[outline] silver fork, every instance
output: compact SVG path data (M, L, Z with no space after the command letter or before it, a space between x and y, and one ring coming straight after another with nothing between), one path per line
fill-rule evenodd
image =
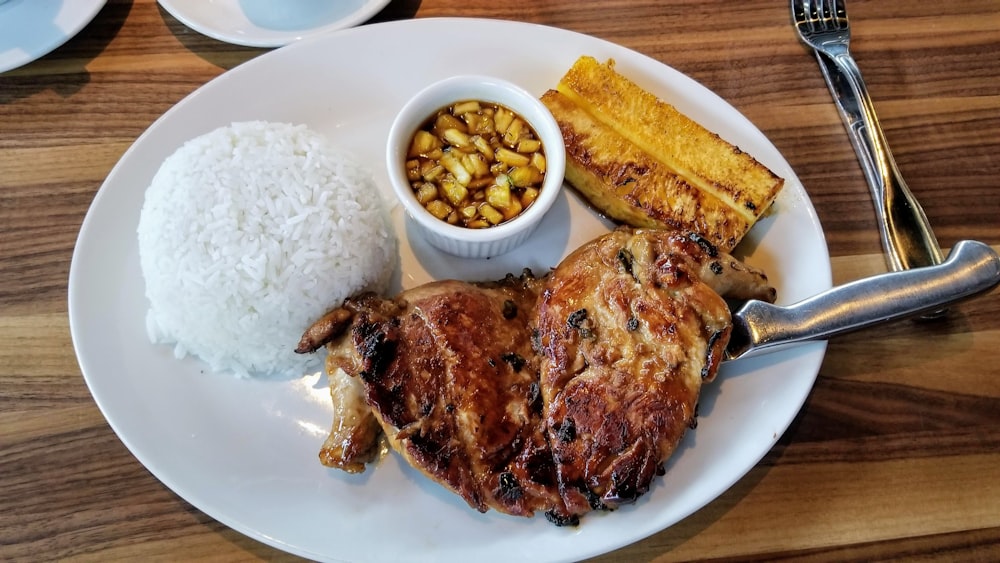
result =
M943 258L941 249L923 210L906 185L893 158L859 68L849 52L850 29L844 0L791 0L791 10L796 29L802 41L814 49L822 71L839 110L871 191L888 266L895 271L941 263Z

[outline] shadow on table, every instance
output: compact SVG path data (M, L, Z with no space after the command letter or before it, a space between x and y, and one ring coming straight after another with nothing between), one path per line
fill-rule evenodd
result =
M184 48L213 65L225 70L229 70L256 56L272 50L268 48L251 47L233 44L218 40L202 34L188 27L177 19L157 3L157 9L161 19L171 33L181 44Z
M376 23L407 19L413 19L423 0L392 0L388 5L371 19L367 23Z
M69 96L79 91L91 80L86 66L103 52L121 29L132 7L133 0L123 0L106 4L89 24L62 45L46 55L22 67L0 75L5 82L4 87L0 89L0 105L30 96L42 90L50 90L63 97ZM32 66L49 66L54 71L38 73ZM46 75L42 80L38 78L39 73Z

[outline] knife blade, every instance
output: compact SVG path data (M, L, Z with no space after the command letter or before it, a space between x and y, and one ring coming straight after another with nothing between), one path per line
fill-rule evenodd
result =
M757 300L749 300L733 314L733 329L726 351L727 361L775 349L780 346L806 341L826 339L832 336L866 328L878 324L926 313L985 292L1000 283L1000 255L989 246L979 241L961 241L955 245L945 261L939 264L877 275L838 286L792 305L780 306Z

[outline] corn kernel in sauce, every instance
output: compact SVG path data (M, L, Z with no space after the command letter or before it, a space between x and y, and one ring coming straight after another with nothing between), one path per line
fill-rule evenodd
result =
M545 157L542 144L536 133L524 119L504 105L466 99L435 112L411 138L405 166L408 179L417 199L432 215L451 224L472 228L486 228L511 220L530 206L538 196L545 174Z

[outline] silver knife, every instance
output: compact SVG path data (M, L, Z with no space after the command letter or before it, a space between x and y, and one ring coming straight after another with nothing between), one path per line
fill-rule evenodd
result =
M792 305L779 306L756 300L748 301L733 314L733 330L726 351L726 361L774 349L781 345L821 339L882 323L929 312L987 291L1000 283L1000 256L989 246L979 241L961 241L954 247L945 261L939 264L873 276L836 287Z
M896 271L941 263L943 256L939 244L921 207L904 181L892 156L859 69L850 54L840 55L836 61L816 50L815 54L824 77L836 104L860 163L874 200L881 238L890 270Z

